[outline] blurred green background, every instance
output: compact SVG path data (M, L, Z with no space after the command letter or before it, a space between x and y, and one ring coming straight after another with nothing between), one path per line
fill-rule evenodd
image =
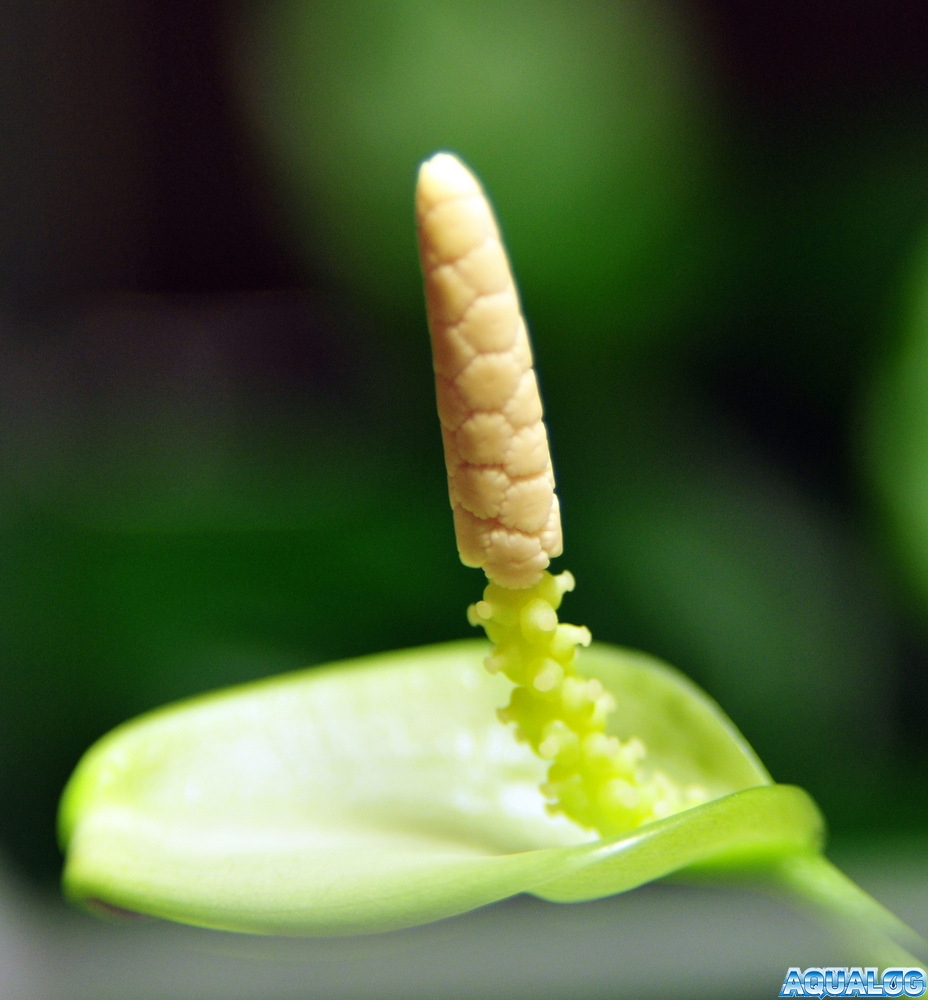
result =
M470 635L464 614L482 579L456 562L411 216L416 164L437 149L454 149L480 174L498 209L532 328L564 514L566 557L579 583L564 612L603 640L642 648L669 659L703 685L733 717L778 780L804 785L822 805L838 839L883 832L928 840L928 45L928 10L917 4L568 3L549 0L205 3L11 0L0 11L0 770L0 854L34 884L51 886L61 866L53 834L57 796L82 751L107 729L139 711L206 689L330 659Z

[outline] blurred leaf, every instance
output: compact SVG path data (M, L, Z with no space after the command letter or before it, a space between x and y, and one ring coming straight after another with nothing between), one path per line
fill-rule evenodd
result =
M327 394L292 363L291 336L324 323L307 304L296 304L294 316L266 301L157 303L135 300L101 312L52 336L0 340L0 654L0 843L31 875L55 878L61 863L52 832L55 804L68 774L86 745L124 718L178 697L326 660L467 634L468 577L456 558L440 461L423 474L412 449L395 448L399 436L375 391L355 407L355 386L348 375ZM311 349L297 360L318 378ZM429 444L440 454L439 430L429 422Z
M901 338L873 384L866 412L863 430L867 469L887 518L891 544L923 606L928 602L928 249L923 246L916 257L908 279L907 298Z
M832 508L801 491L777 465L763 458L722 421L678 390L652 382L640 394L629 390L613 413L597 410L603 433L611 437L614 468L601 473L583 500L584 516L572 523L570 505L564 509L583 618L599 637L643 647L684 666L735 717L776 778L807 786L837 825L867 823L855 804L864 787L873 796L892 794L886 781L892 767L886 740L893 622L869 555ZM574 497L592 477L573 469L563 494Z
M411 1L362 3L282 1L264 6L256 49L246 53L248 100L278 166L288 204L295 210L301 238L317 265L334 272L342 286L375 302L391 316L417 316L421 309L411 224L411 195L417 163L440 148L463 155L481 178L498 209L539 345L551 338L551 350L574 351L576 343L596 344L616 335L640 341L673 314L704 277L711 262L704 231L693 220L702 213L709 147L688 35L666 7L657 12L646 4L579 5L521 0L466 4ZM243 45L253 45L254 27L242 28Z

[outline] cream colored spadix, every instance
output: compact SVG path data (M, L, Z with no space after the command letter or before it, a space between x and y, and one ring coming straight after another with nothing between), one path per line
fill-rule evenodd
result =
M558 622L557 610L564 592L574 588L570 573L554 577L545 571L551 557L561 554L562 540L558 502L527 330L495 218L478 181L454 155L439 152L420 167L416 198L419 239L450 495L460 556L464 564L483 568L490 581L482 600L468 610L471 624L482 626L495 645L485 664L491 672L502 671L516 686L499 719L515 726L515 737L551 763L542 787L551 814L563 813L579 825L609 836L666 816L704 800L706 793L697 784L683 789L655 767L638 735L626 743L605 734L616 700L596 681L578 676L577 647L590 645L589 630Z
M478 181L454 155L439 152L420 167L416 198L418 232L450 496L459 554L465 565L483 568L491 580L507 588L527 588L537 583L552 558L561 554L562 540L559 508L530 345L509 263L492 210Z

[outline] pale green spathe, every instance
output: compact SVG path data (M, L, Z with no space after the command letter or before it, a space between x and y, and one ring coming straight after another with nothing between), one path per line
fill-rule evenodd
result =
M524 891L554 900L573 901L608 896L689 866L764 865L776 857L816 851L821 841L821 816L801 790L774 784L734 726L713 702L682 675L647 656L596 644L583 653L582 666L612 690L619 706L612 729L623 738L635 733L646 741L656 765L680 783L699 782L714 800L618 838L600 841L562 818L548 817L538 787L546 766L499 725L494 710L506 702L509 683L484 671L485 642L470 641L398 652L269 679L156 711L116 729L88 751L65 792L59 821L67 856L65 887L71 897L209 927L258 933L330 934L378 931L436 920Z

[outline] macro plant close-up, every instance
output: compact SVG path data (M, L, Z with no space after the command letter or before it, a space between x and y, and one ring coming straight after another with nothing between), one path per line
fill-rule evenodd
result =
M0 152L0 997L27 1000L349 997L733 997L925 994L928 918L928 308L928 19L916 8L742 9L726 0L671 2L229 0L209 5L81 3L79 13L14 0L0 23L6 144Z
M409 650L246 686L162 710L117 730L88 753L65 792L60 823L67 893L89 906L168 917L217 929L264 933L362 933L428 922L526 890L557 903L601 898L669 874L753 874L848 925L847 956L871 965L914 967L928 945L822 859L823 822L813 802L798 788L775 785L748 745L712 701L670 669L638 653L591 645L589 630L557 621L561 599L575 584L569 571L554 577L546 568L563 550L559 506L528 336L496 222L478 182L455 156L442 152L421 166L417 194L417 216L450 497L461 561L484 570L490 583L467 617L484 628L493 645L466 643ZM534 803L530 778L535 760L491 732L494 713L548 766ZM507 703L479 672L479 662L515 684Z

